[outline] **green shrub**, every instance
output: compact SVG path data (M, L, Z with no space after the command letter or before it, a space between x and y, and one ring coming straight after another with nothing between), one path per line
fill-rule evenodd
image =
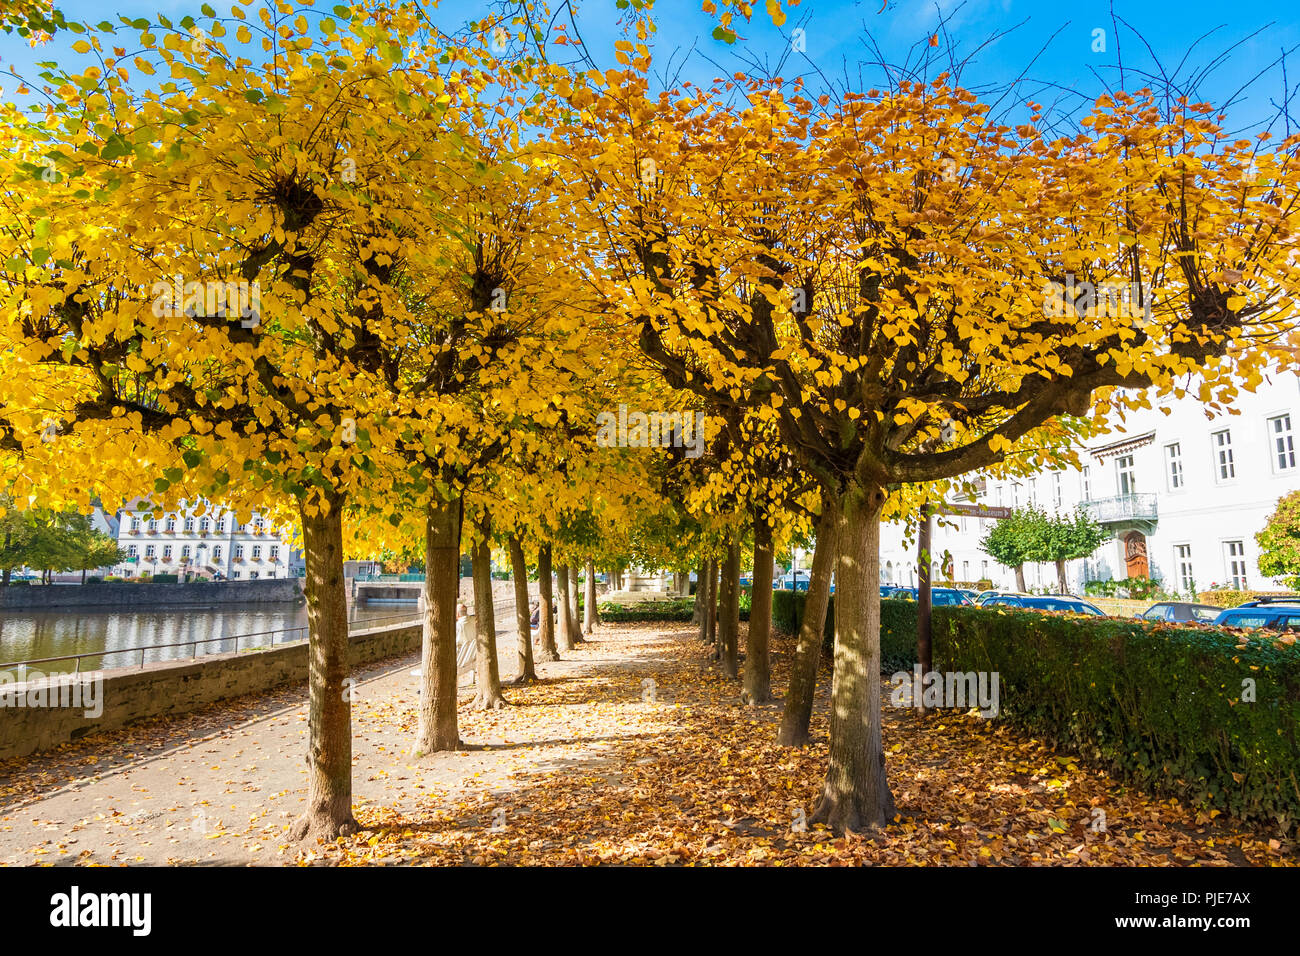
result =
M936 607L933 612L933 657L935 670L996 672L999 676L999 718L1068 752L1074 752L1137 787L1250 818L1293 825L1300 817L1300 656L1300 644L1284 644L1266 635L1241 640L1236 634L1204 628L1114 619L1084 618L1005 609ZM910 601L881 601L881 673L886 676L915 666L916 605ZM793 634L807 594L774 593L774 627ZM1242 701L1244 680L1254 680L1256 702ZM833 629L833 597L827 631Z
M649 601L626 605L610 602L598 603L598 610L601 620L605 622L629 622L690 621L694 616L695 602L693 598L680 598L664 601ZM742 605L739 616L740 620L749 621L749 608Z
M150 580L154 583L178 583L178 576L173 573L160 573L158 574L154 574Z
M1291 592L1241 590L1231 589L1211 589L1213 590L1199 592L1197 599L1200 603L1227 608L1235 607L1247 601L1256 600L1263 597L1286 596Z
M12 580L8 583L10 587L20 587L31 586L33 582L30 580Z

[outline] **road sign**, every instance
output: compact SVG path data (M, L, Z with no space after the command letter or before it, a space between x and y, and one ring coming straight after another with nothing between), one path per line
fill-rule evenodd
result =
M1010 518L1012 514L1012 508L1001 506L990 506L974 504L964 504L944 503L933 507L933 514L955 515L980 518L1003 519Z

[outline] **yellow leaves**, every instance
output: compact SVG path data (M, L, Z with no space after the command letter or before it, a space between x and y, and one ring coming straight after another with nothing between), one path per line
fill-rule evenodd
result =
M92 48L90 43L85 40L79 40L72 44L72 49L78 53L83 55L89 53Z
M252 38L251 30L245 25L240 25L236 31L236 38L240 44L246 44L250 42ZM327 30L324 32L332 32L332 30ZM321 27L324 29L324 22ZM325 21L331 23L333 21Z

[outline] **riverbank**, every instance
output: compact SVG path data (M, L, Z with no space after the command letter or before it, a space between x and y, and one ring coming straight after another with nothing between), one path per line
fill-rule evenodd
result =
M49 585L0 588L0 610L17 609L31 610L72 607L93 608L103 610L147 607L204 606L234 604L294 603L303 597L302 578L279 578L241 581L175 583L90 583L82 585Z

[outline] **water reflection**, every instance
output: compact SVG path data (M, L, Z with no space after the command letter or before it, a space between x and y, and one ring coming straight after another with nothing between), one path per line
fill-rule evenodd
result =
M74 609L43 611L15 610L0 612L0 663L92 653L79 661L81 671L136 666L149 662L187 658L236 649L236 635L239 649L292 642L306 637L307 615L305 603L165 609L133 612ZM413 604L351 608L353 627L416 620L418 612ZM77 670L77 661L69 660L31 665L46 674ZM188 646L154 648L150 645L183 644Z

